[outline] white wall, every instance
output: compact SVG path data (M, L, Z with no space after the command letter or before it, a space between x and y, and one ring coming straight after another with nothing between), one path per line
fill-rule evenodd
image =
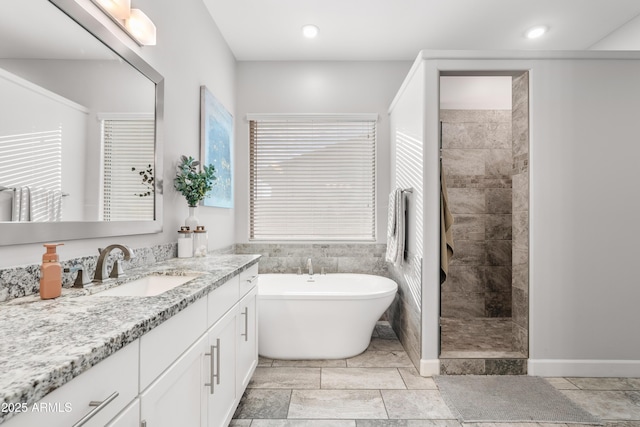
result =
M425 228L438 227L427 218L431 208L438 205L437 193L427 191L438 187L437 176L428 173L437 162L437 151L428 149L436 144L437 132L432 132L438 117L428 112L437 107L438 70L530 70L530 179L530 349L529 374L548 376L640 376L640 342L637 338L637 329L640 322L640 288L637 273L637 243L640 238L640 199L638 195L640 145L637 144L637 119L640 114L640 60L555 59L551 60L476 60L430 59L425 61L426 71L425 205ZM439 286L437 266L425 262L425 294L434 294ZM423 324L423 341L436 339L426 334L437 326L437 319L429 318ZM425 229L425 246L428 241Z
M172 183L175 173L175 167L181 154L199 157L200 147L199 141L200 85L206 85L231 113L235 111L235 59L201 0L187 0L179 2L161 2L150 0L137 0L134 6L143 10L156 24L158 32L157 46L140 48L141 56L165 77L164 125L164 233L155 234L69 241L59 251L62 260L96 253L96 249L115 242L128 244L134 248L175 241L178 227L188 215L186 200L173 190ZM200 221L210 229L210 249L232 245L235 241L234 209L199 208ZM0 246L0 267L19 265L40 262L43 249L40 244Z
M389 128L387 108L410 66L409 62L239 62L237 68L236 151L236 235L238 243L248 243L249 142L247 113L378 113L377 142L378 167L377 174L377 242L386 243L386 213L389 188Z

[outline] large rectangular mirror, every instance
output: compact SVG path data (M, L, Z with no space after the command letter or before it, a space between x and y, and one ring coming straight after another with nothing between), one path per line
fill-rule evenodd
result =
M73 0L22 0L5 4L0 19L0 245L159 232L162 228L162 166L161 135L163 78L86 10Z

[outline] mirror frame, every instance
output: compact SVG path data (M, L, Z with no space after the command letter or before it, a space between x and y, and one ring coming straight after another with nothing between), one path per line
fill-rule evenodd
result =
M164 101L164 78L127 45L123 42L96 17L74 0L49 0L49 2L108 47L155 84L155 145L154 154L155 182L154 221L75 221L50 223L0 223L0 246L56 241L158 233L163 232L163 154L162 133ZM100 14L104 13L96 8Z

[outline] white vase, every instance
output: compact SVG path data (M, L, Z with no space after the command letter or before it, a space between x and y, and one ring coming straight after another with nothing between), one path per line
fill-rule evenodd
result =
M197 228L195 227L199 225L199 221L196 215L196 211L197 207L195 207L189 206L189 216L185 221L185 225L189 227L192 231L196 229Z

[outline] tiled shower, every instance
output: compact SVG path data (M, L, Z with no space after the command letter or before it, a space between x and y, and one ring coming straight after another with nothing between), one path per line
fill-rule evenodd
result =
M454 218L453 235L455 248L447 279L441 286L441 372L449 374L515 374L526 373L526 360L528 353L528 83L527 73L518 73L512 79L512 108L499 110L441 109L442 163L448 190L449 208Z

